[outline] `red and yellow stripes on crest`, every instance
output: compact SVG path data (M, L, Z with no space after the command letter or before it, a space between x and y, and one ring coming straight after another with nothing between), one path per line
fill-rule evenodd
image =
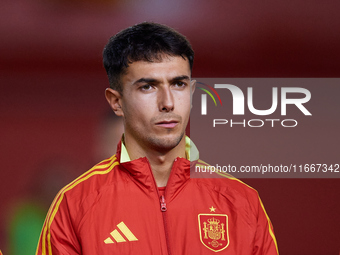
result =
M41 252L39 254L46 255L52 255L51 238L50 228L52 223L66 192L72 189L80 183L86 180L95 175L101 175L109 173L115 166L119 164L115 155L110 158L103 161L96 165L59 191L52 203L48 212L44 223L37 250L35 255L38 255L39 250L41 247Z

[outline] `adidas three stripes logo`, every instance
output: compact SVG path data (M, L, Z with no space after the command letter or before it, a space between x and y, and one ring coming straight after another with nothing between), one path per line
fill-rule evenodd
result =
M112 244L116 242L118 243L120 242L133 241L138 241L138 239L136 237L125 224L124 222L120 222L117 226L120 231L120 232L116 229L114 230L110 233L111 237L106 238L104 241L105 244ZM125 235L125 239L124 237Z

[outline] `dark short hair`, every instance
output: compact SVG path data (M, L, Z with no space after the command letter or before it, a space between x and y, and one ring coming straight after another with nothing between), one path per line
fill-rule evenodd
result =
M138 61L146 61L151 62L161 60L163 53L172 56L180 56L188 59L191 71L193 66L194 52L189 42L184 36L173 29L167 26L156 23L148 22L143 22L121 31L110 38L103 51L103 63L107 73L110 85L110 87L121 93L123 89L120 81L121 75L125 72L127 67L132 63Z

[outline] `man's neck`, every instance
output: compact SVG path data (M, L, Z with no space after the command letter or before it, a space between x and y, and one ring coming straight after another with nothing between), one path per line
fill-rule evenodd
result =
M125 145L131 160L137 159L141 157L146 157L149 161L154 178L157 186L162 187L166 186L169 178L174 161L177 157L181 157L186 158L185 149L185 135L183 137L178 145L170 150L161 152L159 150L155 150L150 148L144 148L137 143L133 139L129 139L129 137L125 137Z

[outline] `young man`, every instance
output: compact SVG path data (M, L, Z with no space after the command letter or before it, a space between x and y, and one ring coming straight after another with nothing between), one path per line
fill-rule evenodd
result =
M206 164L198 159L195 146L185 134L191 107L191 98L196 83L190 79L194 55L192 48L186 38L169 27L153 23L142 23L122 31L110 39L104 50L104 63L111 85L106 91L106 98L114 112L124 120L124 134L115 155L97 165L60 191L53 203L47 216L40 239L37 254L82 254L86 255L125 254L217 254L239 255L243 254L274 255L278 253L272 227L256 191L234 178L208 179L190 179L190 167Z

